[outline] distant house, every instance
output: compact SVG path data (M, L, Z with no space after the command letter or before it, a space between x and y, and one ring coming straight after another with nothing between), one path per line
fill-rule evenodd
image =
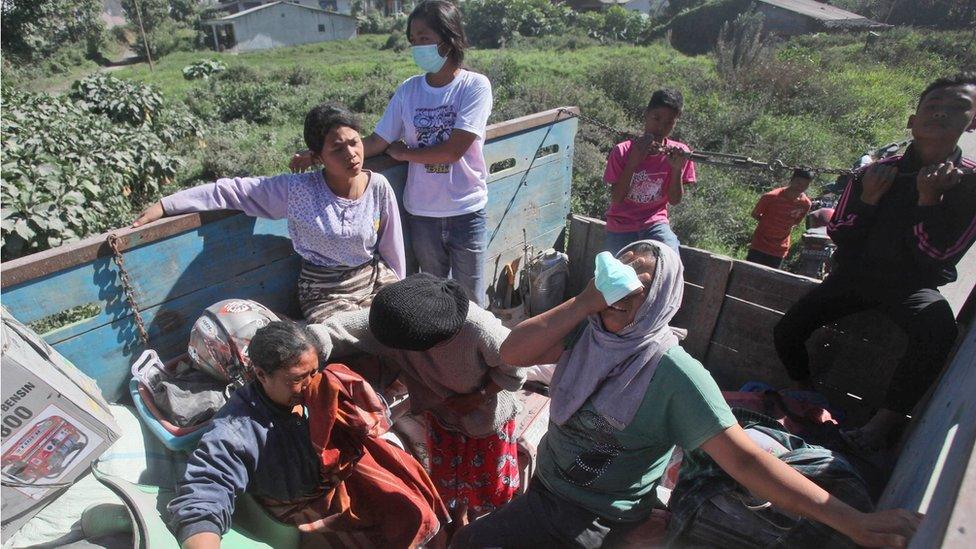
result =
M331 11L348 15L352 13L352 8L353 0L287 0L291 3ZM221 12L229 15L238 13L258 7L262 5L266 5L274 2L274 0L229 0L218 3L212 10Z
M364 13L379 10L382 14L387 16L407 11L411 8L416 0L359 0L360 11ZM234 14L266 4L270 3L275 0L225 0L217 3L210 11L226 14ZM315 7L344 14L352 14L353 5L357 0L288 0L294 3L310 7Z
M764 27L767 32L783 36L790 36L816 32L838 30L876 30L888 28L891 26L864 17L855 13L813 0L755 0L754 9L764 15Z
M210 36L211 47L219 51L243 52L335 40L351 39L357 35L357 19L351 16L293 2L278 1L261 5L220 18L201 21Z
M646 14L652 17L656 17L662 14L667 8L668 4L668 0L631 0L622 6L628 10L635 11Z

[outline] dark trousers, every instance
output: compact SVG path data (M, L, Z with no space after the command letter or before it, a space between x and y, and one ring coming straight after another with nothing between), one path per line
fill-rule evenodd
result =
M621 538L639 523L616 523L600 517L568 500L553 493L534 477L526 493L517 497L501 508L471 523L457 532L451 543L452 549L468 549L497 548L512 549L601 548L619 546Z
M795 303L774 328L774 341L777 352L790 377L795 380L804 380L810 377L809 362L805 342L816 329L851 314L869 309L875 309L886 315L905 332L908 341L905 353L899 362L890 383L883 406L887 409L908 414L940 373L957 335L957 327L949 304L936 289L926 288L893 292L887 289L886 285L842 276L838 273L828 277L823 283Z
M746 257L746 261L751 262L778 269L780 269L784 258L772 255L750 248L750 249Z

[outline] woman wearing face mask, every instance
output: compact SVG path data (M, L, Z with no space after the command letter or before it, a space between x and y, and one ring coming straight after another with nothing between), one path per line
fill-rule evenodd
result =
M485 277L487 180L488 172L483 153L486 125L492 106L491 85L486 77L462 68L466 39L459 10L448 0L424 0L414 9L408 19L408 36L414 61L424 73L408 79L398 87L373 134L363 140L366 157L385 152L394 159L410 163L403 200L413 249L421 271L442 277L451 276L460 283L472 301L485 306ZM313 161L308 152L293 156L291 167L295 172L307 168Z
M684 282L680 257L665 244L644 239L624 248L617 257L635 269L627 276L625 265L610 263L580 295L547 312L520 323L501 346L501 359L512 366L558 363L551 386L550 426L539 447L536 472L526 493L500 509L460 530L451 542L453 547L613 547L627 532L647 518L657 500L654 492L676 444L688 452L699 447L736 481L780 510L825 523L866 547L905 546L921 516L899 509L866 514L851 508L772 455L759 448L740 427L706 369L682 349L668 324L681 304Z
M147 208L132 225L137 227L168 215L223 209L239 210L256 217L288 220L288 231L296 252L302 257L302 269L298 284L298 295L303 314L310 322L321 322L336 312L366 308L379 288L405 277L405 264L402 232L395 192L382 174L362 170L364 155L358 122L350 112L324 103L315 107L305 117L304 140L323 169L303 174L285 174L272 177L243 177L222 179L176 193Z

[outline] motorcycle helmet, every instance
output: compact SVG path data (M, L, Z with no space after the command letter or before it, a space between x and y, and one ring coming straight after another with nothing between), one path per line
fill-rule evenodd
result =
M254 301L239 299L227 299L211 305L194 324L191 330L188 348L188 354L194 366L219 380L241 386L253 377L247 353L249 342L258 329L278 320L278 316L266 307Z

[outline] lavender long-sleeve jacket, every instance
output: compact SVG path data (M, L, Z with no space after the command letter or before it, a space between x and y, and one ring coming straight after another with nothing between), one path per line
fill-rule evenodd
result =
M270 177L247 177L222 179L176 193L162 200L163 209L167 215L221 209L240 210L249 215L271 219L287 219L289 234L296 252L306 261L321 267L358 267L373 260L377 253L401 279L405 276L405 258L401 223L395 194L387 179L379 173L369 172L369 182L362 196L354 200L338 197L325 182L321 170L300 174L286 174Z

